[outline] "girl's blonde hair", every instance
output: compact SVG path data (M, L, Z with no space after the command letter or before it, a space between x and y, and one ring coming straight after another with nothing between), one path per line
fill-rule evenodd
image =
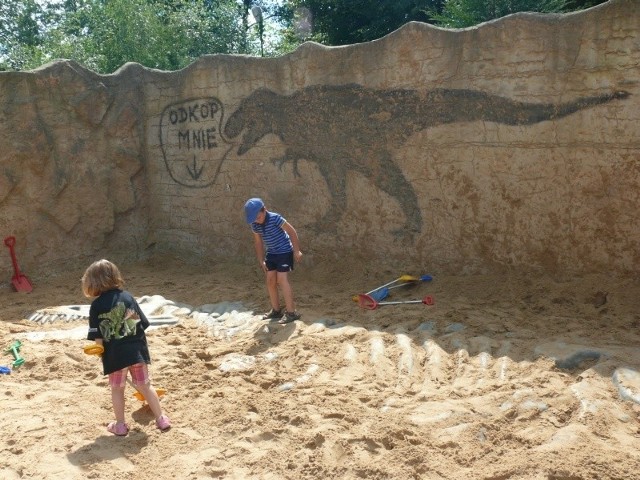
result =
M124 280L117 266L106 259L102 259L93 263L86 269L81 282L83 294L87 297L97 297L102 293L114 289L121 289L124 285Z

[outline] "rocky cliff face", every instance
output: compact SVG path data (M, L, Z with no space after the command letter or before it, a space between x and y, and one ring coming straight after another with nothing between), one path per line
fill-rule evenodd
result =
M26 271L37 272L103 256L122 260L164 250L209 258L221 255L253 258L250 234L241 210L247 197L261 196L269 208L283 214L297 229L311 261L360 254L365 262L395 264L399 270L473 272L504 268L543 269L551 272L630 271L640 268L638 224L640 183L638 117L640 65L640 20L633 0L616 0L570 16L521 14L454 32L412 22L382 40L335 49L307 43L288 56L272 59L216 55L202 58L181 72L159 72L128 63L112 75L100 76L66 60L30 72L0 73L0 233L16 236L20 264ZM11 263L8 253L0 256L0 269L10 281Z
M36 71L0 74L0 116L2 125L0 163L0 230L3 235L16 235L16 248L20 264L31 271L51 267L61 267L70 259L89 257L116 249L130 249L134 252L143 247L148 231L148 191L145 167L144 136L144 93L140 68L130 67L113 76L99 76L72 62L65 61L47 65ZM2 254L2 271L9 271L9 256Z

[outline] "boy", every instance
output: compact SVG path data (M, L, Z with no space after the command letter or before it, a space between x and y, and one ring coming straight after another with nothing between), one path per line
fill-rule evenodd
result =
M283 324L289 323L299 319L301 315L296 312L292 289L289 283L288 274L294 267L294 261L301 261L302 255L296 230L279 214L275 212L269 212L260 198L251 198L245 204L246 221L250 224L254 235L254 245L258 261L261 267L266 274L266 284L272 309L262 317ZM282 311L280 304L279 289L284 297L286 311Z

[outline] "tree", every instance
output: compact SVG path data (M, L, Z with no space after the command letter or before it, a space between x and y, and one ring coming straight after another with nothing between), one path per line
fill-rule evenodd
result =
M0 69L12 68L19 69L43 42L43 35L41 31L41 26L46 23L47 13L36 0L4 0L0 5Z
M578 10L602 3L606 0L48 0L0 0L0 70L21 70L35 68L56 58L71 58L100 73L110 73L127 62L137 62L148 67L169 70L181 69L203 55L214 53L239 53L272 56L292 51L305 41L311 40L328 45L342 45L364 42L380 38L410 21L427 22L454 28L464 27L523 10L545 12ZM259 8L264 22L257 22L251 11Z
M568 11L582 10L588 8L604 3L609 0L568 0L567 7Z
M169 70L182 69L201 55L213 53L234 53L242 49L246 32L240 24L238 3L234 0L67 0L59 6L59 15L29 14L23 4L39 5L35 0L9 0L8 4L3 2L0 13L0 68L17 70L35 68L55 58L71 58L100 73L111 73L127 62L137 62L147 67ZM36 28L27 29L23 18L36 19L32 23Z
M595 5L607 0L445 0L441 12L433 14L434 23L447 28L462 28L472 26L490 20L500 18L507 15L520 12L560 13Z
M112 72L127 62L137 62L147 67L170 70L183 68L203 54L214 53L230 53L240 42L242 33L237 21L237 6L233 0L222 0L216 3L216 7L208 6L202 1L178 0L167 2L150 2L146 0L89 0L86 6L70 18L71 23L82 26L81 37L77 39L82 45L80 54L84 54L84 63L101 72Z
M379 38L395 30L409 21L430 21L429 11L439 11L444 0L291 0L286 3L290 27L288 33L289 40L296 36L300 41L311 40L328 45L342 45L365 42Z
M244 49L238 53L257 54L264 56L276 56L296 48L301 43L295 39L292 49L283 46L285 42L283 33L290 18L290 12L288 8L282 5L280 0L238 0L242 5L242 20L246 33Z
M287 0L285 4L285 16L288 26L284 34L281 49L290 51L303 41L310 40L327 45L343 45L368 41L380 38L410 21L419 21L436 24L444 27L459 28L473 25L520 11L553 12L566 12L591 7L607 0Z
M239 21L239 10L238 5L234 0L202 1L181 0L177 9L173 10L167 19L168 34L171 44L170 50L176 58L168 68L172 69L183 68L203 55L217 53L238 53L244 43L245 33Z

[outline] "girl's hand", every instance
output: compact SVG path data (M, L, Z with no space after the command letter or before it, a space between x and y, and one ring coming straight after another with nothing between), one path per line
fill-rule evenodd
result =
M300 250L294 252L294 259L298 262L300 262L302 258L303 254Z

